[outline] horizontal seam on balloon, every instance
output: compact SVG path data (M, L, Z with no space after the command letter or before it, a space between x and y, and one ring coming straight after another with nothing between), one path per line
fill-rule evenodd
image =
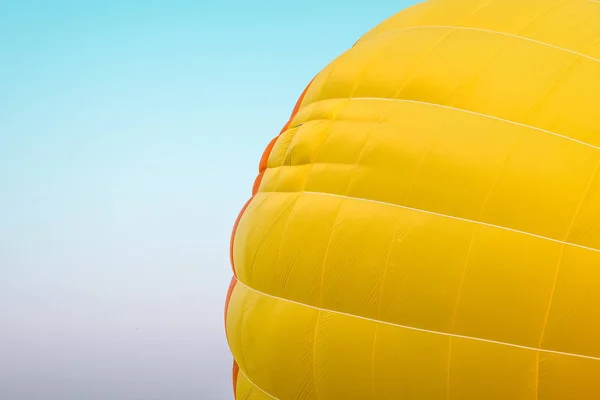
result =
M249 378L247 374L240 368L239 369L239 373L240 373L255 387L260 391L262 392L273 399L278 400L280 400L278 398L270 394L259 386Z
M598 62L600 62L600 59L562 47L530 38L514 34L481 28L459 26L433 25L425 26L416 26L383 32L373 37L365 38L365 42L388 34L397 33L413 30L422 29L454 29L474 31L484 32L511 37L535 43L563 51Z
M328 312L349 317L382 324L420 332L443 336L476 341L512 347L527 350L554 354L573 357L600 361L600 357L589 356L585 355L531 347L527 346L481 338L443 332L408 326L362 316L319 307L266 293L251 287L238 279L236 279L240 285L258 294L278 300L309 308L319 311Z
M516 229L475 220L435 212L401 205L378 200L369 199L365 198L335 194L331 193L305 191L300 193L350 199L395 207L417 212L420 212L428 214L470 223L478 224L494 228L496 228L537 238L554 242L558 244L561 244L595 252L600 253L600 249L598 249L556 239Z
M592 148L596 150L600 150L600 147L574 138L541 128L491 115L469 110L446 105L417 100L405 99L400 99L380 97L353 97L349 100L362 100L383 101L402 102L426 105L453 110L479 116L527 128L542 132L564 139ZM319 102L334 100L344 100L341 98L325 98L310 104L315 104Z

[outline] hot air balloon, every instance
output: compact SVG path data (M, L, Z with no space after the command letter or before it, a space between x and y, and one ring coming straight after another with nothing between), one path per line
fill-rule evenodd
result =
M596 400L600 395L600 0L430 0L403 10L366 33L355 45L332 61L309 83L280 134L266 147L251 198L242 211L232 234L231 254L234 276L226 301L226 334L234 360L234 387L237 399L258 400Z

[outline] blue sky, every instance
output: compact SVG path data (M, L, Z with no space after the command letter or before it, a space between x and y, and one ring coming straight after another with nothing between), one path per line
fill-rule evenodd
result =
M297 97L314 75L373 26L414 2L385 0L361 2L307 0L302 2L189 0L135 1L43 1L11 0L0 2L0 398L7 400L144 400L231 399L230 360L223 329L223 304L231 273L228 256L229 238L235 218L249 196L262 150L287 120Z

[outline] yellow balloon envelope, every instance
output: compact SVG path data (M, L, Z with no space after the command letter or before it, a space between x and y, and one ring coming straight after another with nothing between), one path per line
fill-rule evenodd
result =
M596 400L600 398L600 1L588 0L431 0L404 10L375 27L316 76L301 97L288 124L266 149L252 196L235 224L231 248L234 276L227 299L225 322L228 341L234 357L234 387L238 400Z

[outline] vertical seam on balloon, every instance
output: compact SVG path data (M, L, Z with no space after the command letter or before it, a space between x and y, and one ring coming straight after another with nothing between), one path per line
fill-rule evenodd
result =
M463 290L471 256L479 224L475 224L469 245L465 261L463 272L460 283L456 302L453 315L452 323L450 327L450 332L454 333ZM517 139L515 138L507 154L499 168L488 192L484 200L478 217L476 221L480 221L484 212L487 203L499 179L501 173L509 159L513 149L517 142ZM450 399L451 366L452 342L452 337L451 337L448 344L447 367L447 399ZM459 92L465 88L467 84L463 83L451 93L450 98L454 96L455 93ZM492 54L487 62L488 63L499 53L501 46L499 46ZM477 11L490 4L491 0L477 10ZM485 64L480 70L480 71L486 68ZM457 29L452 29L451 32L453 32ZM471 16L475 14L475 11Z
M464 287L464 285L476 235L479 224L475 224L468 251L459 287L451 328L451 332L454 332L461 298ZM507 154L497 172L490 188L484 200L479 214L476 221L480 222L486 206L493 191L496 186L502 171L507 163L514 148L518 140L515 138L512 143ZM450 397L450 379L451 359L452 339L450 339L448 350L447 370L448 372L447 382L448 388L448 400Z
M379 118L373 125L369 131L365 140L361 148L361 150L353 167L350 175L347 187L346 186L345 196L349 195L351 189L355 174L359 167L361 159L362 159L371 140L373 135L375 132L391 114L391 109L393 108L393 104L390 104L386 112L382 112Z
M417 63L414 63L408 72L405 79L396 87L392 93L392 97L397 97L402 91L406 86L415 69L417 69ZM432 45L427 51L423 57L420 61L421 61L431 55L436 48L453 33L454 33L456 29L452 29L447 32Z
M562 244L559 251L558 260L556 264L553 280L551 288L549 302L545 315L540 336L538 343L538 348L542 346L544 338L552 304L558 280L559 273L561 264L563 259L565 244ZM536 356L536 400L539 396L539 367L540 359L539 352Z
M597 176L600 169L600 160L596 165L576 210L575 211L564 236L562 241L561 252L559 263L560 265L560 259L562 259L563 254L563 250L568 242L567 242L569 235L570 235L579 214L594 182ZM539 345L543 344L544 335L551 307L551 303L550 303L546 315L545 321L543 327L542 334L540 338ZM557 266L550 302L552 302L555 287L558 276L558 266Z
M546 14L553 9L561 6L572 1L573 0L563 0L565 1L555 3L538 14L526 24L517 31L516 35L520 36L520 33L524 31L526 27L530 26L533 22L539 19L542 15ZM550 95L550 94L554 92L558 86L556 82L545 95L533 106L529 109L528 115L531 115L537 111ZM559 81L565 77L573 68L574 64L583 58L578 56L563 73L558 79Z
M240 314L240 319L238 325L239 331L238 335L239 339L239 343L240 355L239 361L245 368L249 368L248 365L246 356L245 351L246 347L243 343L243 337L245 322L247 315L248 309L249 309L248 305L252 297L252 293L247 293L243 300L242 310ZM257 294L256 290L254 293Z
M375 55L370 61L366 63L359 73L351 90L349 98L348 96L348 100L349 102L352 98L362 80L363 75L366 73L369 68L375 61ZM390 43L379 51L376 56L379 56L390 48L391 48L394 43ZM374 127L370 132L359 156L356 165L360 160L360 158L369 139L371 134L373 133ZM349 190L350 184L352 180L352 176L354 172L354 168L351 175L349 184L347 190ZM379 125L384 118L383 113L378 122ZM326 79L327 81L331 75L333 68L332 68Z
M288 132L293 132L292 137L284 153L282 161L282 166L286 166L286 160L288 159L288 155L290 161L289 166L293 165L292 157L293 153L294 145L295 140L297 140L298 134L302 128L303 127L295 127L290 129L289 128Z
M318 309L317 313L317 317L315 325L315 328L313 336L312 363L313 387L314 393L317 400L320 398L319 394L316 376L316 354L317 354L316 350L318 331L322 311Z
M474 225L473 231L471 237L464 264L463 271L459 285L457 297L455 304L452 321L450 327L450 332L454 333L455 329L456 321L462 293L466 277L470 259L472 252L478 227L480 225Z
M581 67L581 63L583 58L579 56L575 56L575 58L569 65L554 82L550 88L530 109L527 115L532 115L538 111L551 97L562 86L571 74L573 74L576 69Z
M383 274L381 286L379 292L378 304L377 311L377 315L376 319L379 320L380 319L381 309L382 300L384 291L387 272L389 268L389 264L391 257L391 253L392 249L400 230L399 229L403 220L401 217L399 217L394 230L390 244L388 248L385 262L383 268ZM373 341L372 362L372 391L373 399L376 400L375 381L375 364L376 342L379 324L380 323L376 323L376 328Z
M554 9L568 3L572 2L572 0L564 0L564 1L553 4L536 15L516 32L517 37L522 32L529 26L534 22L539 19L539 18L553 9Z
M473 10L470 14L466 16L458 22L459 24L466 23L472 18L480 11L490 5L495 0L490 0L481 4Z
M468 89L470 85L472 85L487 68L488 70L492 61L498 54L502 50L503 46L507 46L507 43L503 43L501 44L497 44L495 49L490 55L488 59L480 65L476 72L471 74L469 78L461 82L448 96L448 102L450 102L458 96L465 93L463 92ZM452 32L456 31L458 27L453 27Z
M274 266L279 272L279 258L281 253L281 249L283 245L284 237L285 239L292 218L291 218L297 205L300 200L301 195L299 193L296 200L294 200L292 207L287 217L285 225L283 230L281 234L280 241L274 256ZM285 292L285 288L287 285L287 278L288 274L286 269L282 275L284 280L282 283L282 292Z
M509 160L511 155L515 148L518 142L518 137L515 137L512 142L507 153L502 162L496 173L492 184L485 197L478 216L476 221L480 222L482 220L486 207L493 192L496 187L501 175L501 174Z
M376 123L372 126L367 135L359 153L355 164L350 173L348 184L346 188L346 195L349 193L352 183L355 172L358 168L361 159L365 151L373 133L381 124L384 119L388 116L389 112L387 113L382 113L380 117ZM351 90L350 95L348 101L352 98L362 80L362 76L367 72L369 68L375 61L375 57L368 61L364 66L359 73L357 78ZM385 52L388 48L392 47L393 43L391 43L381 49L377 55L378 56ZM389 105L390 110L393 106Z
M549 302L544 319L540 336L538 347L542 347L553 302L556 290L560 269L563 259L566 245L565 243L568 239L576 220L590 191L592 185L598 173L600 167L600 163L599 161L594 170L585 190L564 236L560 251L552 285ZM537 366L536 393L539 395L539 352L536 359Z
M319 94L323 93L324 87L325 85L331 76L334 70L335 63L332 61L322 70L314 77L312 82L316 81L318 77L319 77L322 82L321 86L319 88ZM325 75L324 78L320 76ZM341 55L337 57L341 57Z
M582 58L579 54L577 57L561 75L558 79L559 81L565 78L566 75L573 72L573 70L581 65L574 65L581 62ZM539 108L548 97L551 93L555 92L556 88L559 87L558 84L555 83L549 91L544 95L542 99L533 109ZM572 0L565 0L564 2L556 4L555 6L549 8L544 12L546 12L553 8L557 7L566 3L570 2ZM590 47L595 45L600 41L596 40ZM596 1L592 1L590 2L597 3Z
M565 244L563 243L561 246L550 295L549 303L547 308L538 345L538 347L542 347L552 305L555 294L561 264L564 256ZM565 243L567 241L578 215L579 214L600 167L600 161L596 166L575 212L563 239ZM538 352L536 356L536 398L539 398L539 370L540 356Z
M373 400L377 400L376 394L375 373L375 362L376 346L377 336L379 328L380 323L375 323L375 329L373 343L372 355L371 362L371 390L372 398Z
M476 15L480 10L486 7L495 0L490 0L487 2L482 4L477 7L469 14L456 23L459 24L466 23L469 19ZM372 37L366 37L367 40L376 38L380 36L393 31L386 31L388 32L383 32L379 34ZM351 47L354 48L364 37L365 39L366 34L365 34ZM451 33L451 32L441 38L439 42L434 45L434 47L436 46ZM410 27L407 29L413 28L417 28L415 27ZM428 1L424 1L424 3L426 2Z
M454 308L453 317L451 324L449 328L450 333L455 334L455 328L458 311L465 281L475 239L477 230L479 225L475 224L473 230L470 241L465 260L463 271L459 285L457 296ZM452 337L451 339L448 347L447 364L447 381L448 387L447 391L449 400L450 380L451 354L452 347L451 345Z
M535 378L535 396L536 400L539 400L539 390L540 370L540 352L536 352L536 357Z
M449 340L448 344L447 363L447 373L446 384L447 388L446 393L447 395L445 399L450 400L450 381L451 383L450 377L451 357L452 343L453 337L450 337Z
M384 53L396 43L391 42L382 48L381 47L377 53L372 55L359 72L355 79L351 89L350 90L350 94L349 98L352 98L360 84L362 83L364 76L372 65L376 63L378 57ZM330 75L326 78L329 79Z
M332 129L333 125L337 118L341 109L344 107L340 105L339 109L335 110L329 123L321 133L324 137L322 141L319 144L317 149L314 154L314 160L312 160L307 164L309 164L308 169L306 173L306 179L303 186L304 186L303 190L305 190L308 186L309 181L314 165L318 163L315 161L318 159L327 140L330 136L330 133Z
M324 281L325 270L327 262L327 258L331 244L332 237L338 222L340 211L346 199L341 199L337 208L331 230L330 230L321 269L320 277L319 294L318 304L323 307ZM320 319L321 317L321 311L319 311L316 322L313 343L313 381L315 393L315 396L319 399L316 377L316 355L317 337Z
M420 160L414 173L410 184L405 197L404 203L409 205L409 199L415 184L424 164L427 157L431 152L437 143L441 132L442 128L445 124L446 119L440 118L440 122L433 138Z
M345 201L345 199L341 198L336 210L335 215L331 229L329 233L324 255L323 258L320 276L319 295L318 304L323 307L324 285L324 281L325 269L327 264L327 260L329 253L330 248L333 235L338 224L339 215Z

